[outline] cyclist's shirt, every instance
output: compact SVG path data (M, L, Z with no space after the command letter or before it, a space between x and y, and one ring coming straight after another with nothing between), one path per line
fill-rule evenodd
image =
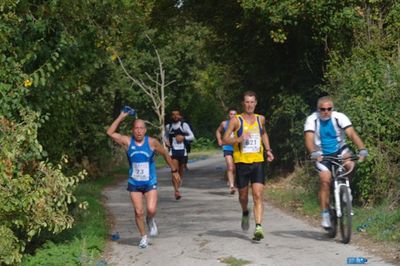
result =
M134 138L132 136L130 144L127 151L128 160L130 165L128 183L129 183L135 186L149 186L157 184L157 180L155 163L154 158L154 150L152 150L149 144L149 137L145 136L143 145L140 146L136 145Z
M222 147L223 151L233 151L233 145L223 145ZM229 125L230 120L229 119L225 121L224 132L226 131ZM234 137L234 134L233 131L231 137Z
M352 126L352 125L348 117L344 114L339 112L333 111L330 119L326 121L319 119L319 113L315 112L308 117L307 118L304 127L304 132L314 132L314 144L325 154L330 154L338 152L345 144L345 129Z
M245 119L240 115L236 115L236 117L239 121L240 125L238 129L234 133L236 137L240 137L243 133L249 133L251 138L241 143L235 143L233 146L234 150L233 155L235 163L249 163L262 162L264 161L262 140L261 138L262 126L260 120L260 115L255 114L256 118L255 122L251 125L247 123Z

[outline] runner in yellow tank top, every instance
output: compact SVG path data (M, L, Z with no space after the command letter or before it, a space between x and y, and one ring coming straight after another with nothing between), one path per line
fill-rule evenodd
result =
M264 148L267 152L267 160L272 161L274 157L270 148L269 139L264 126L265 122L265 116L254 114L255 108L257 104L256 94L251 91L244 92L242 104L245 112L232 118L227 129L224 134L223 141L224 145L230 144L234 146L234 159L236 170L236 184L239 191L239 200L242 210L242 216L241 225L243 230L246 231L249 229L248 189L249 181L251 184L254 207L255 226L254 240L260 240L265 236L261 225L264 211L263 202L263 194L265 179L263 164L264 160L263 153ZM232 132L234 132L234 138L231 137Z

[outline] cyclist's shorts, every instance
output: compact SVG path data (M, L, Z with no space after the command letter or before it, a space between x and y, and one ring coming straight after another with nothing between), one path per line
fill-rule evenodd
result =
M133 185L129 183L128 184L127 190L130 192L142 192L143 194L152 190L157 189L157 184L150 185L138 186Z
M264 173L264 169L263 162L258 162L254 163L249 163L251 164L243 163L237 163L235 164L236 168L236 176L235 181L237 188L241 189L248 186L249 182L254 183L258 183L265 184L266 179Z
M318 172L325 171L331 171L332 167L332 162L323 160L320 162L316 161L315 167ZM341 155L348 154L352 155L352 153L348 146L346 145L343 146L343 147L339 149L336 153L328 154L325 155L328 156L336 156Z
M223 150L223 153L224 157L228 156L232 156L233 158L233 151L227 150Z

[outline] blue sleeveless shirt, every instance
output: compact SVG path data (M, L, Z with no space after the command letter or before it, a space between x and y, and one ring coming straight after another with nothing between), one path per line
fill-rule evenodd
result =
M135 140L132 136L130 144L127 151L128 160L130 165L128 183L135 186L148 186L157 184L157 179L155 162L154 157L154 150L152 150L149 144L149 137L145 136L143 145L139 146L135 144Z

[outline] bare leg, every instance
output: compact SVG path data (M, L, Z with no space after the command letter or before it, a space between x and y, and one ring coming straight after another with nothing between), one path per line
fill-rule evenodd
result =
M229 184L231 194L234 194L235 192L235 186L234 179L235 167L232 156L228 156L230 155L226 156L225 155L225 159L227 167L227 176Z
M254 205L254 211L255 223L257 224L261 224L263 219L264 209L263 199L264 185L261 183L253 183L252 186L252 193Z
M319 171L320 181L320 187L319 194L320 204L321 210L327 209L329 206L330 185L331 179L331 172L329 171L321 171L320 173Z
M243 212L249 211L248 210L248 186L245 187L240 189L239 190L239 201Z
M145 193L146 202L147 212L146 216L149 218L153 218L155 216L157 208L157 197L158 193L156 189L154 189Z
M146 233L144 221L144 217L143 198L143 194L140 192L130 192L131 201L132 201L134 209L135 215L135 219L136 225L138 229L140 236L142 236L146 235Z

